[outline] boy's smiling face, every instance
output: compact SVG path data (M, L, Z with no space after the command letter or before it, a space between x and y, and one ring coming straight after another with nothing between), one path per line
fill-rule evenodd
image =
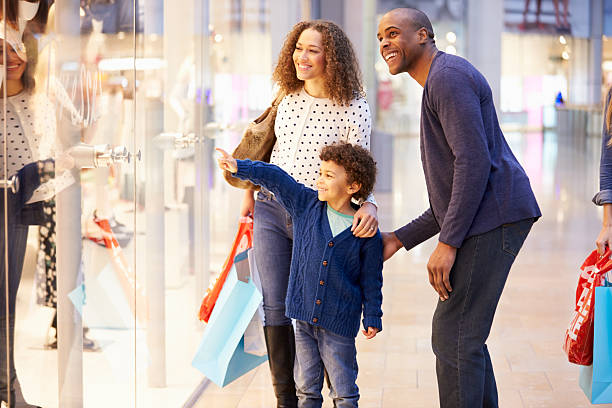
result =
M355 182L348 184L347 173L343 167L332 161L322 161L320 166L319 177L316 184L317 186L319 200L334 203L345 201L358 191L361 186Z

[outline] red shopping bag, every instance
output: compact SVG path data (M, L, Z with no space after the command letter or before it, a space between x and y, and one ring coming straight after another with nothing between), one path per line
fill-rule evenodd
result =
M199 318L201 321L208 322L210 316L229 272L233 264L234 259L237 253L241 253L252 247L253 235L253 221L251 217L241 217L240 219L238 232L234 240L230 253L223 266L221 273L212 287L208 289L200 307Z
M591 365L593 361L593 346L594 302L595 288L603 284L604 274L612 269L612 262L611 257L612 253L609 248L601 258L595 250L589 255L581 267L581 272L576 292L575 311L572 319L566 332L563 348L568 357L569 362L581 365Z

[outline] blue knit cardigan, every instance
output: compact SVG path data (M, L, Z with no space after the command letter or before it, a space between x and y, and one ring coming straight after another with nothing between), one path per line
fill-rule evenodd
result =
M297 182L283 170L272 164L247 160L237 160L238 170L234 176L264 187L275 194L276 199L292 215L293 227L293 253L286 302L286 316L326 329L344 337L356 337L362 312L364 328L373 327L382 330L382 243L380 232L370 238L356 238L348 228L333 238L327 215L327 203L319 200L317 192Z

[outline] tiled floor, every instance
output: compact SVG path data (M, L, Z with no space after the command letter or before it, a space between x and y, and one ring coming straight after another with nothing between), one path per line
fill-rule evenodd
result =
M578 267L592 248L599 229L601 215L590 200L597 189L599 142L597 138L558 139L555 134L506 134L516 154L528 173L544 215L535 225L512 270L500 303L489 342L499 390L500 406L510 408L533 407L570 408L591 406L578 385L578 367L568 364L561 348L564 333L572 311ZM384 265L384 331L370 341L358 336L359 385L361 392L361 407L438 407L434 357L430 347L431 319L437 298L428 281L425 265L435 243L435 238L409 252L401 251ZM189 320L195 305L186 306L180 291L176 290L167 298L167 312L174 331L168 336L167 345L169 356L168 388L147 388L144 374L139 382L138 406L165 407L181 406L202 376L188 364L201 334ZM428 204L419 156L418 139L395 139L393 169L393 193L377 192L381 229L387 230L400 226L420 214ZM35 350L31 344L40 344L45 322L38 329L22 320L17 342L19 366L24 387L33 400L44 401L48 394L54 395L49 401L57 401L57 360L54 352ZM222 389L209 384L196 406L202 408L267 408L275 406L267 365L263 365ZM109 397L108 387L97 387L96 372L115 361L109 345L102 354L83 356L89 370L85 380L85 389L91 393L99 389L99 398ZM216 212L213 227L221 243L228 241L233 233L227 227L230 214L236 214L237 200L225 200L231 202L229 210ZM31 304L31 283L26 280L20 296L22 301ZM33 319L41 313L33 306L23 308L22 316ZM216 262L221 263L224 254L213 249ZM196 333L186 340L184 329ZM122 393L117 382L109 388ZM175 321L178 315L185 316L185 322ZM42 372L49 381L39 381ZM333 406L327 397L324 407ZM134 392L126 389L128 399ZM93 331L101 337L106 333ZM114 380L122 382L123 375Z

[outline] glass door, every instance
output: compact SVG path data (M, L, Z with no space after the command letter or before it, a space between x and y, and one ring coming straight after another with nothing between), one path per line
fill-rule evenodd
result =
M220 271L237 229L242 192L226 184L216 166L214 146L232 150L238 143L248 122L264 111L272 99L272 26L282 23L281 39L289 22L280 19L274 24L270 0L189 0L176 7L175 2L158 0L1 0L4 26L0 27L3 66L0 163L2 253L0 319L0 400L22 401L46 407L89 407L128 406L148 407L193 406L200 402L239 404L256 371L222 390L211 384L191 364L205 329L197 315L203 296ZM300 2L286 2L298 11ZM15 371L7 357L14 355Z

